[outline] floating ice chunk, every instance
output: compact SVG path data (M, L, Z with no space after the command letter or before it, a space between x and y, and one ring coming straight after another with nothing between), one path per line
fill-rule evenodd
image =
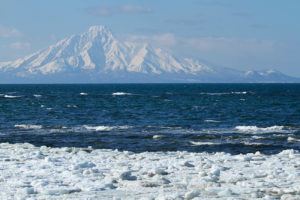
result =
M77 164L74 168L74 169L87 168L92 168L96 166L94 163L90 162L82 162L84 163Z
M37 194L36 190L35 189L31 187L26 187L28 188L24 188L17 191L19 192L17 193L30 195L33 194Z
M123 180L131 180L132 181L137 179L137 177L136 176L132 176L131 171L124 171L126 172L122 172L120 175L120 179Z
M220 190L222 191L218 192L218 196L224 197L231 196L234 194L231 189L227 188L228 189Z
M44 194L54 196L54 195L58 195L69 194L77 192L81 192L81 189L75 188L70 189L68 188L64 189L62 188L59 188L55 189L49 189L42 192Z
M161 185L155 182L143 181L139 183L141 184L140 185L143 187L157 187Z
M121 92L116 92L111 94L114 96L118 96L127 95L133 95L131 93Z
M14 125L15 128L24 129L41 129L44 128L40 125L37 125L25 124L18 124Z
M200 192L198 191L191 191L193 192L189 192L185 194L185 199L188 200L194 199L194 198L199 196L200 194Z
M163 169L159 168L155 168L154 171L155 174L162 175L167 175L168 173Z
M207 176L207 173L204 171L200 171L199 174L200 177L203 177Z
M185 161L183 164L184 166L189 167L196 167L188 161Z
M220 170L221 172L220 168L216 167L213 167L211 171L210 170L210 175L215 176L220 176Z

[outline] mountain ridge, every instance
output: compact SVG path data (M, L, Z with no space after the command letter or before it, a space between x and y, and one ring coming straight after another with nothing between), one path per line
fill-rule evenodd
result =
M300 82L300 79L287 76L275 70L253 71L245 72L228 68L214 67L206 65L195 59L176 57L169 53L159 48L154 48L150 45L146 43L123 42L115 38L109 29L104 26L91 26L87 32L77 35L73 35L60 41L55 44L24 57L11 62L0 62L0 82L9 82L12 80L18 82L28 82L37 83L41 82L80 83L95 83L114 82L118 83L161 82Z

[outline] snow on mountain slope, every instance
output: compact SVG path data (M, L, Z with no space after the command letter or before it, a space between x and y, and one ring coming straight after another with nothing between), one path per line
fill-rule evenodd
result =
M287 82L291 81L288 77L278 72L270 73L256 72L250 73L246 73L231 69L210 67L196 60L185 58L178 58L161 49L154 49L149 45L118 41L112 34L109 29L103 26L91 26L88 31L79 35L74 35L44 49L18 60L11 62L0 63L0 77L3 82L10 82L10 80L18 80L21 82L74 82L72 83L81 82L253 82L259 82L264 80L276 82L275 78L280 78L280 81ZM269 73L273 78L269 79Z

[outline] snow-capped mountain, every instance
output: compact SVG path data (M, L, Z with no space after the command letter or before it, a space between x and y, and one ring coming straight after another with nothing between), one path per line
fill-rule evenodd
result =
M187 58L178 58L161 49L153 48L147 44L124 42L120 41L113 36L109 29L103 26L91 26L88 31L79 35L74 35L44 49L23 58L10 62L4 62L0 63L0 83L19 82L29 82L82 83L121 82L299 82L299 79L290 77L274 70L269 70L260 72L254 71L244 72L227 68L212 67L195 60Z

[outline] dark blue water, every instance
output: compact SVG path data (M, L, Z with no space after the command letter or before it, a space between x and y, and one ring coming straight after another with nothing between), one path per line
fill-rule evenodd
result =
M300 84L100 84L98 85L0 85L0 142L19 143L27 142L39 146L44 145L54 147L87 147L126 150L137 152L150 151L169 151L216 152L221 151L235 154L260 151L264 153L276 153L285 149L293 149L300 150Z

